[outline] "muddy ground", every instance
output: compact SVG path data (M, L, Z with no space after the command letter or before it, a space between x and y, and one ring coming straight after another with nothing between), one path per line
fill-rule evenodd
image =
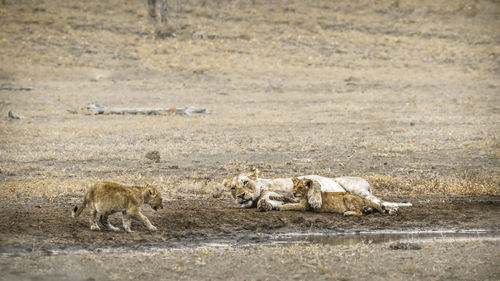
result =
M420 250L391 251L389 243L344 245L295 244L271 247L262 244L278 233L311 232L342 234L365 230L488 230L498 237L500 144L498 138L500 114L500 36L499 29L500 4L489 1L170 1L171 19L167 26L152 25L142 1L6 1L0 2L0 280L109 279L266 279L440 279L499 280L498 238L490 240L419 242ZM363 176L372 184L375 194L385 199L415 203L394 217L376 214L354 219L329 214L268 212L237 209L220 182L254 167L260 168L263 177L287 177L306 174ZM133 223L134 234L89 231L87 212L75 221L69 213L91 183L103 180L129 184L156 184L166 199L166 208L156 213L144 206L145 213L160 230L150 234L141 224ZM210 114L92 115L81 108L96 101L109 107L198 107L210 109ZM152 161L144 156L151 151L158 151L160 161ZM23 119L9 118L8 111L23 115ZM203 243L224 244L223 248L207 246ZM235 268L241 275L232 275L230 268ZM253 275L259 268L264 268L262 275ZM288 267L296 261L300 269ZM252 246L238 248L241 243Z
M159 230L150 234L142 223L134 221L132 228L135 232L128 235L122 229L120 233L104 230L100 232L90 230L89 217L88 212L76 219L71 218L71 204L73 197L51 203L5 205L1 207L2 215L0 222L2 241L1 253L6 255L29 254L35 249L42 252L51 250L71 248L80 249L92 249L124 246L134 248L152 246L178 246L184 243L193 244L220 239L244 244L258 241L260 234L264 240L269 234L296 232L314 232L339 233L365 230L444 229L485 229L497 231L499 226L497 214L500 210L500 198L487 196L419 196L410 201L415 205L410 208L402 208L397 216L382 215L377 213L360 217L344 217L338 214L330 214L305 212L260 212L255 209L243 209L236 207L232 201L212 199L198 200L180 200L168 201L165 209L155 212L144 206L144 213ZM112 219L112 224L121 227L121 215L115 215Z
M355 280L364 279L385 280L389 279L496 280L499 276L500 257L498 251L500 244L498 233L500 204L500 198L489 196L429 196L420 195L410 197L414 207L401 209L398 216L375 214L358 217L344 217L339 214L329 214L294 212L259 212L255 209L238 209L232 201L216 199L167 201L166 208L156 212L144 207L144 212L159 230L150 234L143 225L137 222L132 223L133 233L89 230L88 211L76 220L70 217L70 203L78 199L70 197L61 198L51 203L30 203L1 206L0 227L1 231L0 264L2 280L52 280L56 279L97 280L116 279L120 280L197 279L236 279L265 280L278 279ZM489 239L479 239L473 235L469 239L429 240L420 241L417 235L406 235L414 238L409 241L391 238L375 238L357 233L377 232L386 231L483 231L490 233ZM329 240L321 239L304 244L301 239L289 241L276 238L291 233L320 233L334 236ZM116 227L121 225L120 216L115 216L111 221ZM394 249L397 242L408 247ZM442 238L447 234L438 234L435 238ZM341 240L346 236L351 237L346 241ZM401 197L391 197L393 201Z

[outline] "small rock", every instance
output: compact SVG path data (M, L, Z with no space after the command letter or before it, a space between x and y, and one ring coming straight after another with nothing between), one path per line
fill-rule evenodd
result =
M14 112L10 111L8 113L8 117L12 118L13 119L24 119L25 117Z
M160 153L157 151L149 151L151 152L147 152L145 156L146 158L151 160L155 162L160 162Z

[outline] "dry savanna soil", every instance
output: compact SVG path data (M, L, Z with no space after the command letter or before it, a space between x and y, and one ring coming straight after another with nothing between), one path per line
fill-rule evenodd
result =
M500 5L494 1L169 1L169 24L151 23L143 1L14 1L0 1L0 280L203 279L406 279L499 280L500 145L498 135L500 124ZM397 216L375 214L359 217L300 212L259 212L255 209L239 209L221 182L255 167L267 178L312 174L327 176L353 175L367 178L377 196L397 202L412 202L414 207L402 208ZM88 210L75 220L70 213L91 184L104 180L127 184L158 186L165 198L165 208L155 213L147 205L142 209L159 231L151 234L139 221L132 224L133 233L90 230ZM261 245L279 233L350 233L358 231L485 230L494 233L492 240L419 242L420 250L392 250L386 242L349 245L295 244L269 247ZM94 114L84 106L96 102L110 108L165 108L171 111L152 114ZM207 108L210 113L176 114L171 112L186 107ZM115 226L122 225L119 214L110 219ZM226 248L206 246L208 242L230 245Z

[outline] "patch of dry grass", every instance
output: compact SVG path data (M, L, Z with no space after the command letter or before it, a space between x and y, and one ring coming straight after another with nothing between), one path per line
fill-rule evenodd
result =
M376 193L411 194L447 194L470 195L500 195L500 177L497 175L482 175L475 173L470 173L465 172L452 176L426 175L402 175L398 176L374 174L364 176L375 190Z
M429 170L434 161L448 169L452 160L454 167L465 168L472 161L474 166L492 173L500 153L498 136L499 102L497 23L498 5L489 2L451 1L342 1L338 2L262 1L213 2L185 1L175 4L174 23L178 37L165 39L155 38L142 1L111 1L59 2L7 1L0 11L0 21L5 32L0 39L0 83L35 87L34 91L22 92L0 91L0 197L17 200L31 196L52 200L60 195L82 194L87 185L103 179L126 184L154 184L160 186L167 198L226 196L214 171L223 166L227 176L251 165L269 164L268 173L272 176L304 171L322 174L357 174L374 171L368 178L378 192L408 193L498 194L498 175L453 174L446 170L441 174L398 175L398 169L407 165ZM90 116L68 113L66 109L77 109L94 100L109 106L147 107L196 106L209 108L213 114L204 117L166 116ZM147 166L143 155L150 150L160 151L162 166ZM27 118L18 122L5 117L10 108ZM167 176L157 176L155 168L180 167ZM395 165L385 171L384 162Z
M199 180L177 176L167 177L146 177L139 175L127 175L123 175L104 179L100 179L96 177L73 179L46 177L34 177L16 181L11 181L0 184L0 201L14 202L24 200L28 198L42 198L48 202L52 202L61 196L82 196L89 186L99 181L110 181L128 185L141 185L150 184L159 188L163 195L164 199L194 199L215 198L226 199L231 198L229 190L225 190L221 183L220 179ZM363 176L372 186L375 194L445 194L468 195L491 195L500 196L500 178L497 174L490 176L464 172L453 176L425 175L402 175L396 176L392 175L368 174Z
M83 195L88 187L100 181L109 181L127 185L138 185L142 186L149 184L156 186L162 193L164 199L199 199L216 197L217 198L229 198L230 194L229 190L223 190L219 181L211 180L198 181L176 177L147 177L126 175L118 177L105 179L99 179L95 177L90 177L83 179L74 179L39 177L35 177L17 181L11 181L0 184L0 201L9 202L14 202L26 200L28 198L40 198L49 202L54 202L58 197L65 196L74 196L79 197Z

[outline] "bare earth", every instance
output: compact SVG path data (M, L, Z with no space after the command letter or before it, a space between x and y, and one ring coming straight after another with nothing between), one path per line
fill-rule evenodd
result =
M143 1L6 1L0 2L0 280L69 280L249 279L428 280L499 280L500 143L498 136L500 125L500 5L494 1L170 1L172 18L169 27L154 26L148 21ZM375 194L387 200L412 202L415 206L401 209L398 216L370 215L362 217L293 212L258 212L254 209L238 209L220 182L257 166L265 177L286 177L306 174L363 176L372 184ZM77 219L71 219L71 208L80 201L88 185L103 180L139 185L154 184L164 193L166 208L155 213L147 206L142 209L159 231L151 234L137 221L131 226L135 233L91 232L86 211ZM414 240L419 249L392 250L395 241L362 240L355 243L289 243L268 245L278 235L290 233L323 233L341 237L349 232L392 231L487 231L493 234L488 239ZM211 114L91 115L81 108L94 101L110 107L198 107L210 109ZM150 151L159 151L159 162L144 157ZM8 111L22 115L24 119L9 118ZM120 226L119 215L111 221Z

